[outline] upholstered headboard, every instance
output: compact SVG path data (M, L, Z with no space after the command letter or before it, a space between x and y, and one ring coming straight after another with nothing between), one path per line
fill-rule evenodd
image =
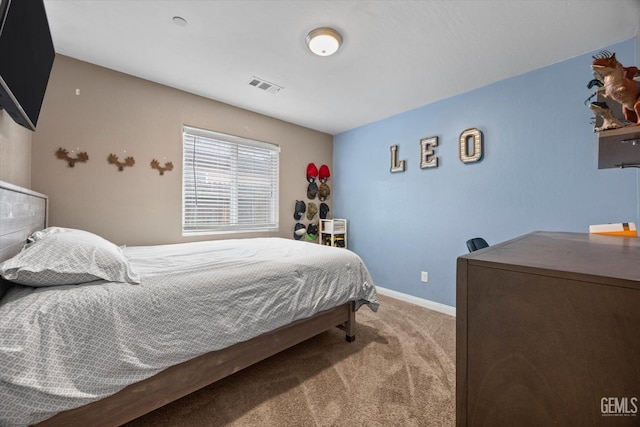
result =
M0 262L12 257L20 251L30 234L47 226L47 218L48 198L44 195L15 185L0 181ZM0 299L6 290L7 284L0 279Z

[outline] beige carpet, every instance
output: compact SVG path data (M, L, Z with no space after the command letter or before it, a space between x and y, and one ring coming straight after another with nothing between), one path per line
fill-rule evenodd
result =
M127 424L128 427L149 426L420 426L453 426L455 422L455 318L380 295L380 310L375 314L367 307L362 307L357 314L356 342L346 343L343 332L337 329L322 334Z

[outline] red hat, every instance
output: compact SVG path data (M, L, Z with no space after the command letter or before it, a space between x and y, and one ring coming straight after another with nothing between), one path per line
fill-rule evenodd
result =
M310 182L314 182L316 177L318 176L318 170L315 164L313 163L309 163L307 167L307 173L306 171L307 179Z
M330 172L329 168L325 165L323 165L320 167L319 174L319 180L322 182L326 182L326 181L330 176Z

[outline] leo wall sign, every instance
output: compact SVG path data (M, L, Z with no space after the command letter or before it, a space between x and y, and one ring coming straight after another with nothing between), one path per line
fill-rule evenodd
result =
M465 164L479 162L483 157L483 152L484 144L482 132L476 128L470 128L465 130L460 134L459 141L459 160ZM438 158L435 154L435 149L438 145L438 136L433 136L420 139L420 169L438 168ZM391 164L390 171L393 173L405 171L405 160L398 160L398 145L394 145L390 147L391 159Z

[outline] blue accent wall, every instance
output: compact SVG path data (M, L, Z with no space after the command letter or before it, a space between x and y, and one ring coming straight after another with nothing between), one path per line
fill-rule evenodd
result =
M492 245L535 230L587 232L590 224L632 221L639 225L639 169L597 169L597 137L590 122L593 115L584 102L593 92L585 87L591 78L592 52L339 134L334 137L333 217L348 219L348 247L361 256L369 268L376 285L455 307L457 256L468 253L465 242L471 237L483 237ZM461 132L474 126L484 133L484 157L479 163L463 164L458 158L458 141ZM440 165L434 169L420 169L420 139L438 135L440 145L434 149ZM605 48L615 53L622 65L636 65L636 40L630 40ZM390 146L398 144L398 159L406 161L406 172L390 173ZM429 272L429 283L420 282L420 271ZM469 72L473 73L473 64L469 64Z

